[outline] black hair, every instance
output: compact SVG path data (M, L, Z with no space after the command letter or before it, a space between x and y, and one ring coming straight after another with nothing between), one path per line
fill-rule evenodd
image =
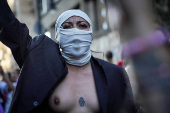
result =
M110 51L109 50L106 54L107 59L109 59L113 57L113 53Z

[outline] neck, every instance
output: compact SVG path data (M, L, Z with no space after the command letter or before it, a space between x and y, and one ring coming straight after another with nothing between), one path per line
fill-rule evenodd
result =
M67 63L68 70L71 71L78 71L76 72L80 71L83 71L87 69L91 66L91 62L88 62L88 63L82 66L78 66L72 65Z

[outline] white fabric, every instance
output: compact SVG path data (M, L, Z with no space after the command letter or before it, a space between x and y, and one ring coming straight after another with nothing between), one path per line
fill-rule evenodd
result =
M69 10L61 14L57 20L56 25L56 34L57 42L59 43L60 47L62 50L62 55L65 59L68 64L79 66L82 66L86 64L90 61L91 57L91 54L90 47L93 37L92 27L92 23L89 17L83 12L79 10ZM78 16L84 18L90 25L90 31L80 30L76 28L68 29L63 29L61 25L62 25L62 23L70 17L72 17L73 16Z
M55 25L56 37L57 38L58 31L64 21L65 21L70 17L74 16L78 16L83 18L90 24L90 28L89 32L90 30L93 34L93 26L91 21L87 14L80 10L74 9L72 10L68 10L62 13L58 18Z
M60 46L62 50L62 55L65 59L67 63L78 66L82 66L86 64L90 61L91 57L90 44L91 46L92 38L92 33L89 31L80 30L76 28L72 28L74 29L62 29L60 30L59 41Z

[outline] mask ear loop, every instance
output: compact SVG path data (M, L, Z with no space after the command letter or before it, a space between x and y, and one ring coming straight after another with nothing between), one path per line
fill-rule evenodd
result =
M102 53L103 55L103 61L104 59L104 52L96 51L91 50L91 52L98 53Z

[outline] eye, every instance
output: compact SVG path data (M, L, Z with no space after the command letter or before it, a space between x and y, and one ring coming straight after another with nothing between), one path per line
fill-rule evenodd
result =
M70 29L71 27L71 25L65 25L64 24L63 29Z
M65 23L62 25L63 29L71 29L72 27L72 25L67 23Z
M83 29L85 29L89 27L85 24L80 24L79 27Z

